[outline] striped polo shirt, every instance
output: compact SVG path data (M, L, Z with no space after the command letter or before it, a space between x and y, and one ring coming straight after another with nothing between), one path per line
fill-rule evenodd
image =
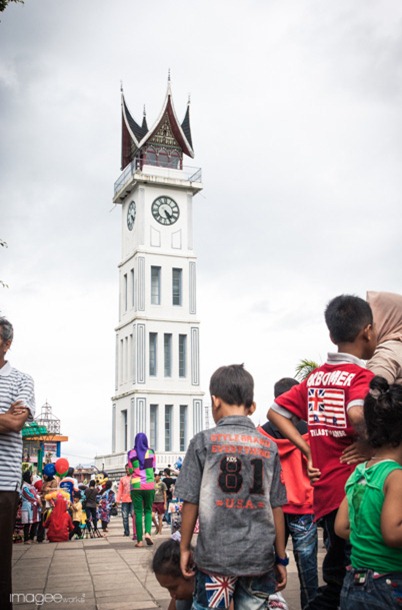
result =
M28 420L32 422L35 412L35 407L34 384L33 379L28 375L12 367L8 361L0 370L0 413L6 413L11 405L18 400L22 400L25 407L29 409L30 413ZM23 445L21 432L16 432L10 431L5 433L0 433L0 491L15 491L20 489L21 481L21 471L22 453Z

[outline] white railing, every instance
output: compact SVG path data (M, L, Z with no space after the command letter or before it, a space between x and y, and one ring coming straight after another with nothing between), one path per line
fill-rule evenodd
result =
M201 168L185 166L181 169L149 165L141 165L139 160L135 159L126 167L114 185L114 197L124 189L124 187L133 181L136 175L140 178L143 175L153 175L169 179L185 181L192 183L201 182L202 178L202 172Z

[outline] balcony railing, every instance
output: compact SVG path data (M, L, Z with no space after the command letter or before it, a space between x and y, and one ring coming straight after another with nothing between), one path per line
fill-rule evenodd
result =
M163 178L181 181L186 181L192 183L199 183L202 179L202 172L201 168L186 166L180 169L159 166L143 165L141 167L141 160L135 159L126 167L114 185L114 196L121 192L129 183L133 181L136 175L140 178L142 176L151 175Z

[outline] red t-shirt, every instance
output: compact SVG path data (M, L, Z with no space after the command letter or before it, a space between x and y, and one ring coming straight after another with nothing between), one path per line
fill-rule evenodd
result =
M358 364L359 360L352 355L339 354L329 354L327 363L315 370L306 380L275 399L275 403L301 419L306 420L308 424L313 465L321 470L321 476L314 485L314 512L317 519L338 508L344 496L344 486L355 466L340 463L341 452L355 440L356 436L348 417L348 408L362 405L369 388L373 373Z

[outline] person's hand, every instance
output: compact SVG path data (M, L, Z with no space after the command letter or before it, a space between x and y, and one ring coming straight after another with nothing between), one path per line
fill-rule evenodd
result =
M19 416L26 413L27 409L24 405L23 401L21 400L17 400L16 402L12 403L9 409L8 408L8 413L14 416Z
M286 586L287 582L287 571L285 566L278 564L275 567L276 580L277 582L276 587L276 591L279 591L283 590Z
M192 552L189 550L181 550L180 559L180 565L182 573L185 579L189 579L193 577L195 573L195 568L193 560Z
M372 449L365 442L359 441L354 442L343 451L340 458L340 462L350 465L358 464L370 459L372 453Z
M313 465L313 461L310 457L307 461L307 473L309 480L310 478L310 483L315 483L319 479L321 475L321 471L319 468L315 468Z

